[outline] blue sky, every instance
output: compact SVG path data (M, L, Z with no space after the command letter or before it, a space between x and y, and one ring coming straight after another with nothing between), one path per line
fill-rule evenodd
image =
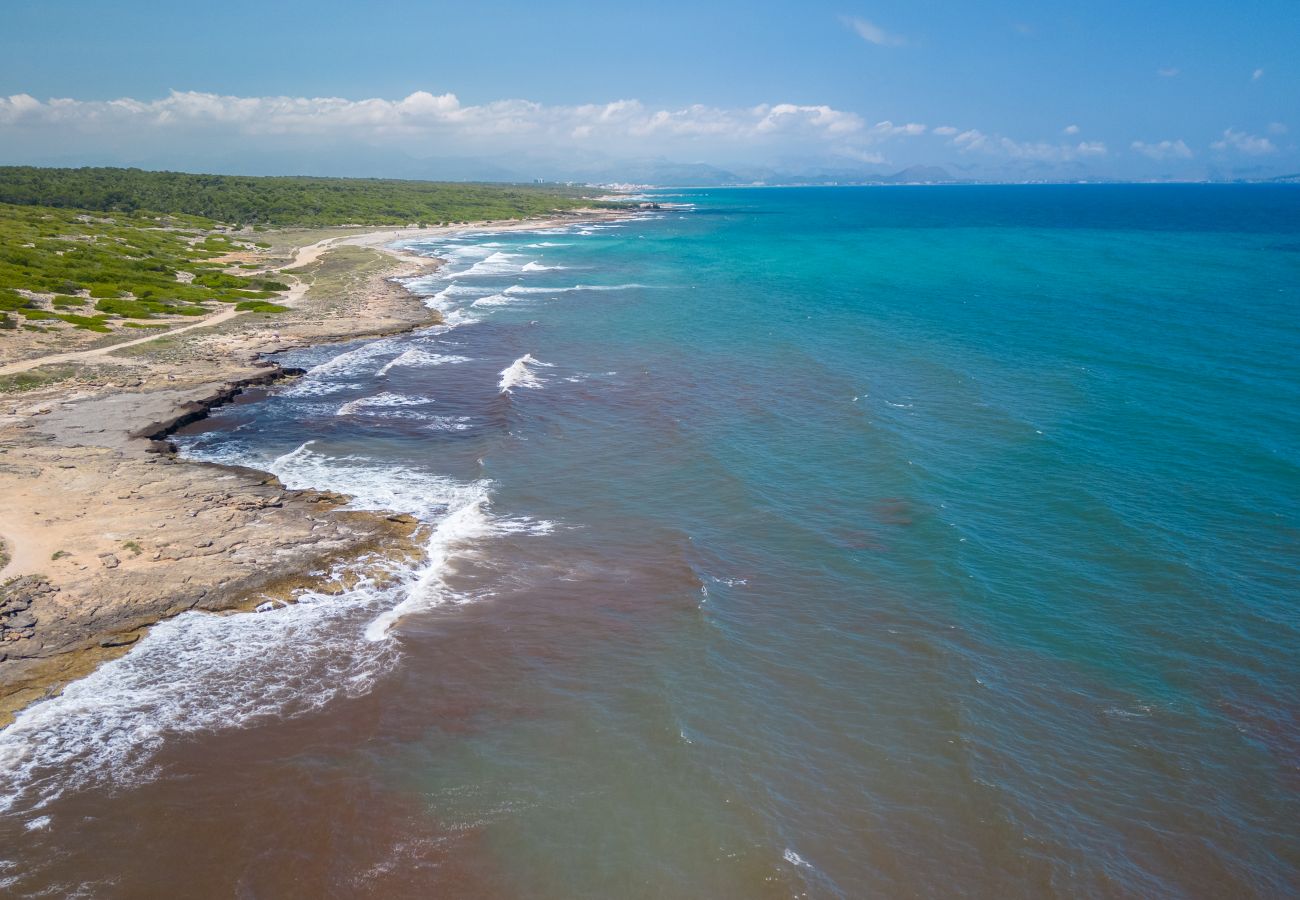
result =
M1250 2L991 2L658 2L652 3L354 2L92 2L88 0L7 0L0 46L0 158L4 162L121 163L246 171L318 171L335 174L456 175L475 160L522 174L584 168L612 175L626 159L663 159L720 166L737 172L839 170L885 171L925 163L976 177L1194 177L1280 174L1300 170L1300 5L1294 0Z

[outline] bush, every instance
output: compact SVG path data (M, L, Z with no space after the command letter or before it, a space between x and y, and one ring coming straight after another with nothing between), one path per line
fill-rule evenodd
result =
M288 307L282 305L261 301L249 300L240 302L236 305L236 309L240 311L244 311L264 313L278 313L288 311Z
M90 317L66 313L57 315L58 318L81 329L104 333L108 333L112 330L104 323L104 317Z
M139 301L119 298L107 298L96 301L95 308L100 311L112 315L129 318L150 318L154 314L156 307Z

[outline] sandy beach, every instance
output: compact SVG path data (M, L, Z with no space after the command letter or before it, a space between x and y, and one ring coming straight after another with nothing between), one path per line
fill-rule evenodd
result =
M0 723L131 646L152 623L187 610L246 610L271 600L289 600L300 586L342 585L362 572L372 576L389 560L418 553L413 518L344 510L348 497L324 492L287 490L267 473L180 460L167 443L166 434L246 390L294 375L264 356L295 347L398 333L437 324L440 318L397 281L431 270L438 262L389 245L458 230L515 230L576 221L573 214L559 218L427 228L321 229L272 233L262 263L291 284L278 302L291 309L276 315L241 313L229 308L156 334L114 343L92 340L82 332L62 332L59 346L47 335L17 335L0 347L0 378L26 377L25 385L0 395ZM599 218L626 213L593 212L583 217Z

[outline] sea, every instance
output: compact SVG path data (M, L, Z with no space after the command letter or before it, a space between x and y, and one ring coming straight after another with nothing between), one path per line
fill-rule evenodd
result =
M288 486L346 492L354 508L405 512L421 520L419 561L362 563L336 587L232 616L190 612L159 624L131 650L0 731L0 894L17 897L894 898L1274 898L1300 895L1300 185L845 186L654 191L636 199L655 206L620 218L509 232L463 232L406 243L446 264L407 285L446 321L409 334L294 351L278 358L306 375L241 397L175 437L185 457L272 471Z

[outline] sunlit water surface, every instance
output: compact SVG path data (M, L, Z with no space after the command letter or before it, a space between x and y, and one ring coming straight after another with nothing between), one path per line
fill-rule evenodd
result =
M1300 188L1241 186L1045 186L715 191L661 195L666 209L627 221L511 234L471 234L414 245L448 265L411 285L444 313L448 325L397 337L292 354L307 376L223 409L180 439L187 456L268 468L288 485L346 491L359 507L410 512L426 522L427 559L389 581L240 617L187 614L157 627L138 647L0 733L0 891L97 896L814 897L1279 897L1300 884L1300 711L1296 599L1300 592Z

